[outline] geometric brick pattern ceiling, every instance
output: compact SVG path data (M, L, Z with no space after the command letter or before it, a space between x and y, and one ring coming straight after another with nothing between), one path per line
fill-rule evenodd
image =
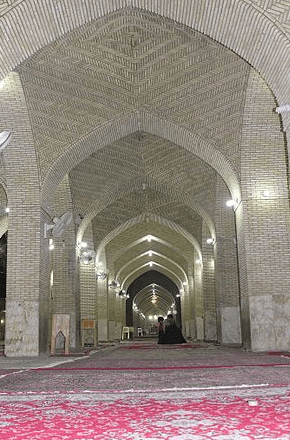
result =
M29 109L41 171L44 176L52 162L63 149L101 124L135 109L141 109L186 127L222 150L231 160L233 165L238 169L239 163L238 147L243 111L243 102L250 67L231 51L201 34L153 14L132 10L124 10L95 21L71 33L61 40L47 47L22 64L19 69Z
M36 148L41 178L45 179L56 159L74 143L107 122L139 110L183 127L221 151L238 173L240 164L239 147L244 108L244 101L250 66L228 49L198 32L151 13L132 9L126 9L108 15L77 29L43 49L21 64L18 68L26 99ZM215 194L216 172L208 165L188 151L163 138L139 131L136 126L136 132L99 150L97 144L91 148L96 151L68 173L75 212L85 216L93 213L93 229L95 248L112 231L131 219L147 211L186 230L201 244L202 218L195 208L197 204L211 214ZM113 242L116 250L123 243L125 235L121 233ZM163 239L174 238L169 229L162 228ZM126 264L124 255L115 265L116 270ZM112 254L112 262L116 257L108 244L107 255ZM125 257L131 261L136 257L133 251ZM180 261L180 267L187 271L186 261ZM172 256L172 260L181 259L180 255ZM171 264L168 256L167 268Z
M239 176L240 170L240 142L244 112L244 104L251 66L225 46L190 28L149 12L128 8L108 14L74 30L40 50L17 67L23 88L31 123L41 180L45 182L57 160L79 141L86 138L100 127L134 112L140 112L194 134L198 146L209 145L223 155ZM200 245L202 240L203 212L212 219L218 177L215 170L191 152L162 137L142 131L136 125L136 132L112 142L102 139L103 148L99 149L98 140L88 140L88 150L94 152L69 171L70 190L75 214L91 217L95 250L112 231L120 229L119 233L105 246L108 262L117 274L130 261L132 267L143 264L142 255L149 250L141 243L129 249L128 242L140 239L149 223L144 220L137 229L133 223L127 231L121 229L123 224L150 212L151 228L161 240L153 243L151 249L155 254L155 260L182 279L193 253L193 245L178 232L172 232L171 225L178 225L179 231L184 230ZM263 5L275 9L275 2L255 2Z

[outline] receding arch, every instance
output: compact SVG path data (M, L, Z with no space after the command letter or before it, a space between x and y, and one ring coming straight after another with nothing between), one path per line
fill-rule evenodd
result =
M130 273L123 281L121 285L121 288L127 290L128 287L133 281L135 279L149 270L152 269L148 264L144 264L135 270ZM179 289L182 289L183 284L184 280L182 279L176 274L172 271L168 269L164 266L159 265L161 264L156 263L154 266L154 270L156 270L166 276L174 282Z
M104 239L97 250L96 255L96 261L98 261L104 250L106 245L115 237L128 228L135 224L142 222L146 219L146 213L135 218L130 220L113 231ZM201 248L199 244L195 238L190 233L180 226L169 220L162 219L161 217L155 215L151 218L155 221L160 223L165 224L170 228L182 235L196 250L199 257L201 257ZM168 246L171 244L163 242Z
M97 128L72 145L60 155L54 165L46 176L43 183L42 194L43 200L49 200L59 183L69 171L86 158L100 149L122 138L138 131L143 131L163 138L191 152L217 171L223 179L228 187L232 197L240 200L241 194L239 181L236 173L227 158L209 142L205 141L195 134L177 124L170 122L165 119L140 111L125 115L119 119L115 119Z
M185 271L181 266L171 259L164 255L155 252L154 265L158 265L161 267L167 267L167 270L169 270L168 267L171 266L175 268L173 273L177 276L181 276L179 275L182 274L183 278L186 282L188 281L186 272ZM116 274L116 278L118 279L122 277L122 273L128 271L129 266L133 264L134 263L138 263L138 260L144 258L144 256L148 254L146 252L136 257L127 261L118 271ZM166 265L166 266L160 262L163 261L163 260ZM132 272L132 270L129 271Z
M88 208L88 213L82 221L78 230L77 239L80 243L85 230L95 216L106 207L108 203L108 199L117 199L122 197L134 189L141 189L144 183L144 178L139 178L133 182L131 181L114 192L113 196L107 193L103 194L102 198L94 202L94 205ZM206 224L212 236L215 237L215 230L213 221L208 211L197 202L192 199L189 195L182 193L171 187L171 188L146 176L146 185L148 188L152 188L165 194L182 200L185 205L197 212Z

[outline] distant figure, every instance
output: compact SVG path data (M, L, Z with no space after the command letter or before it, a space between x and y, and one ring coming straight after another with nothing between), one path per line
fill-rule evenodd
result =
M170 344L181 344L186 343L186 341L182 334L181 330L178 328L175 322L174 318L172 314L168 314L167 317L165 324L165 342L163 343Z
M161 316L159 316L158 319L157 327L158 337L158 344L164 344L165 342L165 329L164 318Z

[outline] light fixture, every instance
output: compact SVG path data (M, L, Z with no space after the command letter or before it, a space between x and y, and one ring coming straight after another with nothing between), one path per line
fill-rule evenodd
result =
M108 270L100 263L96 265L96 278L99 279L103 280L107 278L108 274Z
M209 244L210 244L214 245L216 242L217 241L213 238L208 238L206 242Z
M158 297L155 292L155 290L153 290L152 293L151 299L151 303L154 305L157 303Z
M87 243L85 242L81 242L80 245L81 248L87 248Z
M290 110L290 106L289 104L285 104L285 105L280 106L275 109L276 113L280 114L282 113L289 112Z
M268 198L270 195L270 191L268 190L264 190L263 193L263 197Z
M151 242L152 238L151 235L148 235L147 240L149 242Z
M239 206L241 202L242 201L237 198L235 199L231 199L226 202L226 204L228 207L232 207L235 212L236 210Z
M108 287L112 289L116 289L120 287L120 284L118 280L112 280L108 285Z
M153 261L149 262L149 266L152 267L153 266L153 262L151 262Z
M53 250L54 248L54 246L53 239L49 239L49 250Z
M0 83L0 88L1 90L4 86L4 80L1 80Z
M95 252L93 251L86 251L84 252L83 252L81 257L80 260L81 260L83 264L88 265L93 262L94 262Z
M122 291L121 289L118 293L118 297L119 296L126 299L130 297L129 296L123 288Z
M226 204L228 207L236 207L238 204L238 202L232 199L231 199L227 201Z
M10 208L8 207L6 207L5 212L8 213L10 212Z

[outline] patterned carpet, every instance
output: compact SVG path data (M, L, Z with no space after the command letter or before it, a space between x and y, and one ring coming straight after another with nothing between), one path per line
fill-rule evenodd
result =
M155 440L159 439L182 440L214 439L219 440L281 439L290 440L290 359L282 353L271 356L267 354L246 353L238 349L229 349L189 344L181 349L174 347L161 348L156 344L130 342L100 349L86 357L58 360L52 364L52 359L45 365L21 369L15 367L9 359L0 362L0 439L15 440L58 440L62 439L73 440Z

